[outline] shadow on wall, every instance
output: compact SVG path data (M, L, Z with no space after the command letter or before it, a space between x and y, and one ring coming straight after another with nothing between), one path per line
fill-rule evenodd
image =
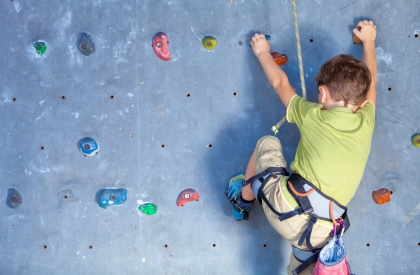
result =
M244 79L253 78L246 92L248 96L247 102L254 102L253 107L238 115L235 121L230 123L219 130L215 141L218 145L211 153L204 156L208 175L212 175L212 197L216 198L221 210L230 220L227 226L232 228L233 232L238 232L243 240L242 247L232 249L241 252L233 254L237 261L244 263L244 270L253 270L252 274L273 274L286 271L282 269L288 265L289 255L285 255L279 248L288 246L287 242L270 226L258 202L250 214L250 220L239 222L234 220L231 211L231 205L224 195L230 178L240 172L244 171L258 139L265 135L272 135L271 126L276 124L286 113L286 109L269 83L258 61L250 49L247 56L249 67L244 70L248 75L251 67L251 76L244 75ZM333 48L329 45L336 45L337 37L328 37L326 30L317 30L311 25L301 25L300 29L307 95L309 101L316 102L317 98L317 86L315 79L321 65L334 56L342 53L353 54L360 59L360 53L350 40L348 48ZM287 54L289 58L288 64L282 68L286 73L292 86L299 95L301 95L301 88L295 36L285 40L281 47L272 46L271 51L276 51ZM300 137L297 126L286 122L280 129L277 135L282 144L285 158L289 166L294 157ZM251 39L255 32L249 32L246 43ZM317 34L315 38L304 34ZM347 39L344 34L338 39ZM281 260L287 258L287 263ZM348 35L351 37L351 31Z

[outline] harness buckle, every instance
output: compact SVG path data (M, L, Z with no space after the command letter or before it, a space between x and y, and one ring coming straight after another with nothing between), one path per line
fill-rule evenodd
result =
M308 207L310 208L304 209L304 213L306 214L310 214L309 215L314 213L314 211L313 207Z

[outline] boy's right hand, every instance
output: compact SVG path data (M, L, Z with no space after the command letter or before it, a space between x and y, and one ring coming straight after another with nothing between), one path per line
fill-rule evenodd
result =
M253 51L257 58L260 54L265 52L270 53L270 46L264 34L260 34L256 33L252 38L250 42L250 44L252 47Z
M376 34L377 32L376 27L373 22L374 21L370 21L364 20L365 21L360 21L354 29L353 32L362 42L366 42L369 41L374 42L376 38Z

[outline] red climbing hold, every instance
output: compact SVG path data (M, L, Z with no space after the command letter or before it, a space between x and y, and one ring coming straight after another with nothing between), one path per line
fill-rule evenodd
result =
M375 203L380 204L384 204L390 201L390 196L392 193L391 191L385 188L381 188L381 189L372 192L372 197L375 202Z
M155 54L161 59L165 61L169 61L171 56L168 50L168 44L169 42L166 34L162 32L158 32L160 33L155 34L153 38L153 44L152 44Z
M177 200L177 206L182 206L187 203L195 200L198 201L200 197L200 195L195 189L189 188L187 189L186 189L179 194Z
M286 64L288 60L288 58L286 54L279 54L278 52L275 52L271 53L271 54L274 60L278 66L281 66Z

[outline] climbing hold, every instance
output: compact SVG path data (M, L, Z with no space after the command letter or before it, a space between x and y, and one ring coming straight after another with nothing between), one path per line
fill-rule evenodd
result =
M45 42L41 42L39 41L34 43L34 47L36 51L39 55L43 55L43 54L47 49L47 44Z
M86 156L92 156L96 154L99 150L99 145L93 138L89 137L86 137L79 140L78 145L80 151Z
M206 36L208 37L203 38L202 43L204 47L208 50L214 50L217 44L217 42L216 38L211 36Z
M153 44L152 44L155 54L161 59L165 61L169 61L171 56L168 50L168 44L169 42L166 34L162 32L158 32L160 33L155 34L153 38Z
M95 51L95 47L94 42L91 36L87 33L81 33L79 39L78 45L78 49L83 55L88 56Z
M381 189L372 192L372 197L375 203L380 204L384 204L390 201L390 196L392 193L391 191L385 188L381 188Z
M414 146L419 147L420 147L420 133L415 133L417 134L412 135L411 140L411 142Z
M6 201L8 206L13 209L17 208L22 202L22 198L18 191L16 189L12 188L11 187L8 191L8 197Z
M189 188L184 190L178 195L177 202L177 206L182 206L187 203L195 200L198 201L200 197L200 195L195 189Z
M352 38L355 44L359 45L363 45L363 43L354 33L352 37ZM361 27L359 26L356 28L360 31L361 31Z
M278 52L274 52L272 53L271 54L271 55L278 66L281 66L286 64L288 60L288 58L286 54L279 54Z
M140 211L148 215L152 215L156 214L158 210L157 206L152 203L144 203L146 204L141 204L138 208Z
M354 34L353 33L353 37L352 37L355 44L359 45L363 45L363 42Z
M104 208L110 205L119 204L121 204L127 200L127 190L123 188L121 189L103 189L100 195L100 207Z

